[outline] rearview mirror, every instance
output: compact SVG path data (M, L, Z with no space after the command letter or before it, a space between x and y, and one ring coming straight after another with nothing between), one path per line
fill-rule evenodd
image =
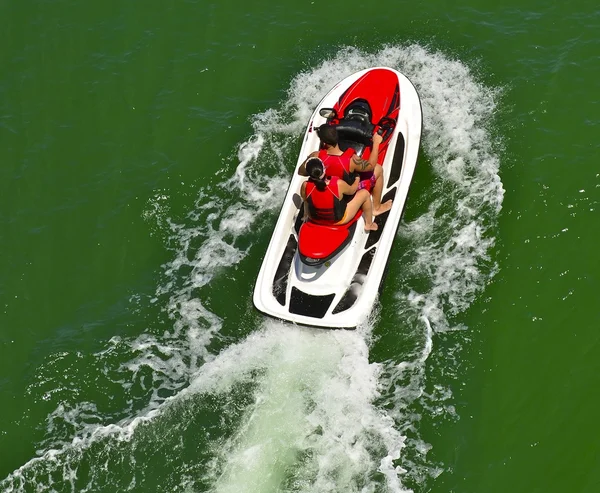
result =
M320 116L321 116L329 120L332 119L337 118L337 112L332 108L321 108L319 111Z

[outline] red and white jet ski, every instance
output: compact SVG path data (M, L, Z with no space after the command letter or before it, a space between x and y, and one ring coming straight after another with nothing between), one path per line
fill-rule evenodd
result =
M422 126L421 104L414 86L404 75L390 68L376 67L357 72L338 83L321 101L309 121L295 171L256 282L253 299L256 308L267 315L299 324L327 328L354 328L372 312L383 278L387 261L405 205L418 156ZM299 195L301 185L306 179L295 172L311 152L319 150L320 142L315 129L324 123L336 125L341 149L354 148L365 160L371 151L373 132L380 131L384 138L379 151L379 161L383 167L384 184L382 202L393 199L392 209L374 219L380 228L376 231L365 232L360 210L352 222L339 226L327 226L303 221L303 204Z

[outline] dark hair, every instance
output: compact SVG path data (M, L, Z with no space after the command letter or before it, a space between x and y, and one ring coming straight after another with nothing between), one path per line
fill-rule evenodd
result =
M323 163L321 159L317 157L312 157L307 160L306 165L306 170L309 177L309 181L315 184L318 190L321 191L325 190L326 186L325 180L320 178L324 173L324 167Z
M322 142L329 145L334 146L338 145L338 136L336 127L326 123L321 125L321 126L317 128L317 134Z

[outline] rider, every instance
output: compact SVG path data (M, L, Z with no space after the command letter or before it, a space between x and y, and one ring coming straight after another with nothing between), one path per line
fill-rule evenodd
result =
M383 137L378 133L373 136L373 146L368 160L363 159L355 153L354 149L350 148L343 152L339 146L337 130L335 126L323 123L316 131L324 147L319 151L312 152L298 170L298 174L302 176L308 176L306 165L309 158L318 156L323 162L327 175L342 178L348 185L352 185L357 173L373 171L373 174L370 179L364 180L359 183L358 190L365 189L373 194L373 214L377 216L389 210L393 204L391 199L381 205L381 199L383 187L383 170L377 163L379 147Z
M336 176L331 177L326 175L323 163L317 156L307 159L305 166L309 179L301 185L301 196L305 203L305 219L309 218L317 223L329 225L344 225L354 218L359 209L362 209L365 223L365 231L374 231L378 229L378 225L372 221L372 206L369 192L365 189L357 191L359 180L358 175L355 179L353 185L349 185L340 178ZM355 195L351 198L346 196Z

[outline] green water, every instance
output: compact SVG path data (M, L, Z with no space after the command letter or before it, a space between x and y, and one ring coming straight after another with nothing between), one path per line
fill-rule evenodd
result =
M4 491L369 492L596 492L600 490L600 438L597 424L600 314L597 308L599 223L600 11L590 0L554 5L533 0L499 6L472 1L455 7L441 2L415 3L301 2L282 6L264 2L91 2L0 1L0 489ZM283 197L308 117L329 87L349 73L372 65L391 65L413 80L423 100L424 128L421 157L376 317L357 332L308 331L266 319L252 309L251 291Z

